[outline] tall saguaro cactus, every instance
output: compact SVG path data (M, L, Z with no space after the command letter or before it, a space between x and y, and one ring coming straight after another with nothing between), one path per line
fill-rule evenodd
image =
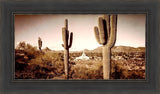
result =
M73 33L71 31L70 35L70 39L69 36L68 24L68 20L66 18L65 20L65 27L62 28L62 37L64 44L62 44L62 47L64 47L64 58L65 72L65 78L68 79L68 78L69 70L68 72L69 64L69 48L71 48L72 44L73 37Z
M103 79L110 79L110 71L111 55L111 49L114 45L116 40L117 24L117 15L104 15L104 17L99 17L99 21L98 19L99 25L99 30L97 26L94 27L95 36L98 43L102 45L103 45Z
M38 40L38 44L40 52L41 52L42 42L41 38L39 36Z

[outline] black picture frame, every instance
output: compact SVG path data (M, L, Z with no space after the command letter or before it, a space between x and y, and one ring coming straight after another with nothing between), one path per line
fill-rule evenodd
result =
M159 27L160 23L159 16L160 7L159 6L160 2L151 0L142 1L138 0L128 0L124 1L116 0L111 1L101 0L59 0L55 1L47 0L46 1L40 0L27 0L29 1L21 0L20 1L14 0L9 0L5 1L1 1L0 4L1 12L0 19L1 23L0 28L0 45L1 43L0 50L0 85L0 93L3 94L23 94L21 93L28 94L160 94L160 77L159 70L160 66L159 61L159 32ZM14 67L13 69L14 57L14 13L19 14L101 14L105 13L114 14L142 14L140 13L146 14L146 64L146 79L142 80L51 80L25 80L27 81L21 80L17 81L13 80L13 75Z

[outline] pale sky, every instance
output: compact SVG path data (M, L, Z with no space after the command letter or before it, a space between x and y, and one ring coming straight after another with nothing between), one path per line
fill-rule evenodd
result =
M102 14L97 14L99 15L93 14L88 15L84 14L71 14L73 15L68 14L64 15L65 14L61 14L57 15L53 14L51 15L15 15L15 44L16 46L19 42L24 41L34 46L38 46L38 37L41 37L42 41L43 41L42 48L48 47L53 50L63 50L63 47L60 45L63 44L62 37L62 27L64 27L64 23L65 19L68 19L68 28L70 32L73 32L73 40L72 47L69 49L72 51L79 51L84 49L88 49L91 50L96 48L100 46L96 40L95 38L94 31L94 26L98 26L98 17L102 17L104 15ZM119 16L118 14L117 29L117 39L115 45L117 46L121 45L122 46L141 47L145 47L145 23L146 19L144 14L120 14Z

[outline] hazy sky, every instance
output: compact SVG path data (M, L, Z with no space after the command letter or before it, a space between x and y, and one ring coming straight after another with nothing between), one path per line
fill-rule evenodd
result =
M95 38L94 31L94 26L98 26L98 17L102 17L104 15L97 14L99 15L82 15L78 14L68 15L56 15L52 14L54 15L15 15L15 44L16 46L19 42L24 41L31 44L31 45L38 46L38 37L41 37L42 41L43 41L42 48L48 47L53 50L63 50L63 47L60 45L63 44L62 37L62 27L64 27L64 22L67 17L68 20L68 28L70 32L73 32L73 41L72 46L70 49L71 51L87 49L94 49L102 45L99 45ZM145 19L146 19L144 14L123 14L119 15L118 14L117 31L117 39L115 44L116 46L120 45L125 46L140 47L144 47L145 45Z

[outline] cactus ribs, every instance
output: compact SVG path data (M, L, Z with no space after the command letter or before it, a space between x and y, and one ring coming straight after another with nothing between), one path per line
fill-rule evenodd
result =
M71 48L72 44L73 37L73 33L71 31L70 36L70 40L69 38L69 34L68 25L68 21L66 18L65 23L65 27L62 28L62 37L64 44L62 44L62 46L64 49L64 58L65 72L65 78L68 79L68 75L69 71L68 73L69 61L69 48ZM67 42L70 41L69 43Z
M103 45L103 78L106 79L110 79L110 65L111 55L110 57L111 53L111 49L114 45L116 40L117 24L117 15L104 15L103 19L101 16L99 19L99 29L98 31L98 27L95 26L94 29L96 39L99 44Z

